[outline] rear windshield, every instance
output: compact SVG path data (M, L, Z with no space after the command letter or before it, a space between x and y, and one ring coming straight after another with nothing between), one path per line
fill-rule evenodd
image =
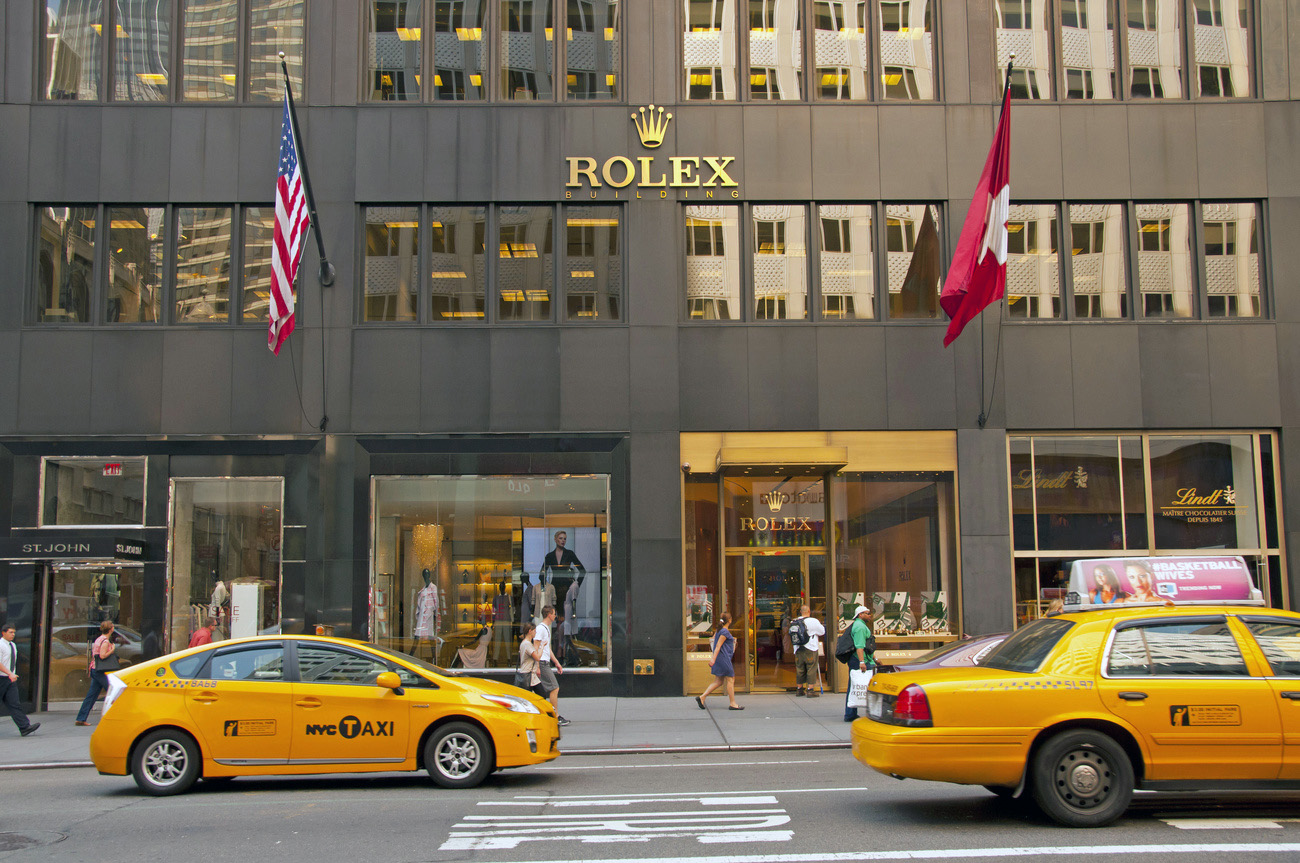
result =
M1023 627L1011 635L982 660L981 666L1009 671L1022 672L1035 672L1063 636L1075 624L1061 619L1040 619Z

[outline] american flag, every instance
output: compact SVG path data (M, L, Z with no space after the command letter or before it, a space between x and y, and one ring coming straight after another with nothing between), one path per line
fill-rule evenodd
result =
M290 97L286 88L275 199L275 213L268 346L276 355L295 327L293 287L298 268L302 242L310 223L298 153L290 111Z

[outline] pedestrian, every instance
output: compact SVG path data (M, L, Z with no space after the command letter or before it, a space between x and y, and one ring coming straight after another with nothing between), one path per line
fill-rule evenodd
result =
M820 681L819 657L820 637L825 635L825 629L822 623L811 616L810 605L805 604L800 607L800 617L795 621L802 621L807 640L795 648L796 684L796 696L819 697L819 692L813 690L814 676ZM793 640L794 632L789 635Z
M529 690L542 697L546 697L545 691L541 689L540 684L538 655L537 648L533 641L536 626L532 621L525 621L523 625L523 633L519 648L519 658L514 685Z
M847 663L850 671L874 667L874 638L871 631L871 610L860 604L855 610L851 630L854 649ZM848 707L848 698L852 688L851 684L846 691L844 721L852 722L859 718L858 707Z
M2 701L23 737L29 736L39 728L40 722L32 723L21 707L17 682L17 662L18 656L17 647L13 643L16 633L15 626L5 625L0 632L0 701Z
M554 659L551 649L551 631L557 613L554 605L544 605L541 611L541 622L537 626L532 640L537 651L538 675L541 686L556 712L557 723L561 726L567 726L571 722L558 713L558 699L559 685L555 676L562 673L562 669Z
M117 670L120 666L116 651L117 645L113 638L114 626L113 621L105 620L100 624L101 634L92 645L89 666L90 683L88 692L76 716L75 725L86 726L92 709L101 692L108 690L107 672Z
M723 611L718 617L718 627L713 637L710 671L714 674L715 680L708 685L702 694L696 697L697 704L702 709L706 709L705 700L715 689L724 688L729 701L729 710L743 710L744 708L736 703L734 691L734 678L735 674L732 661L735 645L735 639L728 628L732 618L729 612Z
M212 643L214 639L214 631L217 624L216 618L210 616L206 618L204 625L195 631L189 640L188 647L192 648Z

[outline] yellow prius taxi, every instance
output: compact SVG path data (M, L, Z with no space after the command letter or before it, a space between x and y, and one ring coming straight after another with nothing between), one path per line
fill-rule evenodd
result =
M493 770L548 762L558 756L560 734L555 713L548 701L502 682L456 676L409 655L367 644L329 637L284 635L229 640L179 652L111 674L102 717L90 740L91 760L102 775L131 775L146 794L165 795L184 792L198 779L212 780L237 776L426 770L438 785L453 788L477 786Z
M1135 789L1300 788L1300 614L1265 607L1257 600L1219 604L1128 603L1108 588L1108 604L1049 617L1024 625L974 667L879 674L869 684L866 715L852 726L853 755L864 764L889 776L980 785L1002 796L1030 795L1047 816L1070 826L1102 826L1122 816ZM1076 600L1087 595L1071 590Z

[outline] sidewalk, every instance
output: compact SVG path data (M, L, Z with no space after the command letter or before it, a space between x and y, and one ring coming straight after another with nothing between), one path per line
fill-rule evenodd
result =
M646 698L561 698L561 711L572 723L563 729L562 752L571 755L610 753L750 750L795 748L849 748L851 726L843 721L843 694L828 693L817 699L798 698L790 694L739 695L737 699L745 711L728 711L725 696L709 698L707 711L700 711L692 697ZM58 767L90 767L87 744L93 727L74 726L75 709L32 714L31 719L42 727L28 738L20 738L12 721L0 714L0 770ZM91 722L98 718L98 706Z

